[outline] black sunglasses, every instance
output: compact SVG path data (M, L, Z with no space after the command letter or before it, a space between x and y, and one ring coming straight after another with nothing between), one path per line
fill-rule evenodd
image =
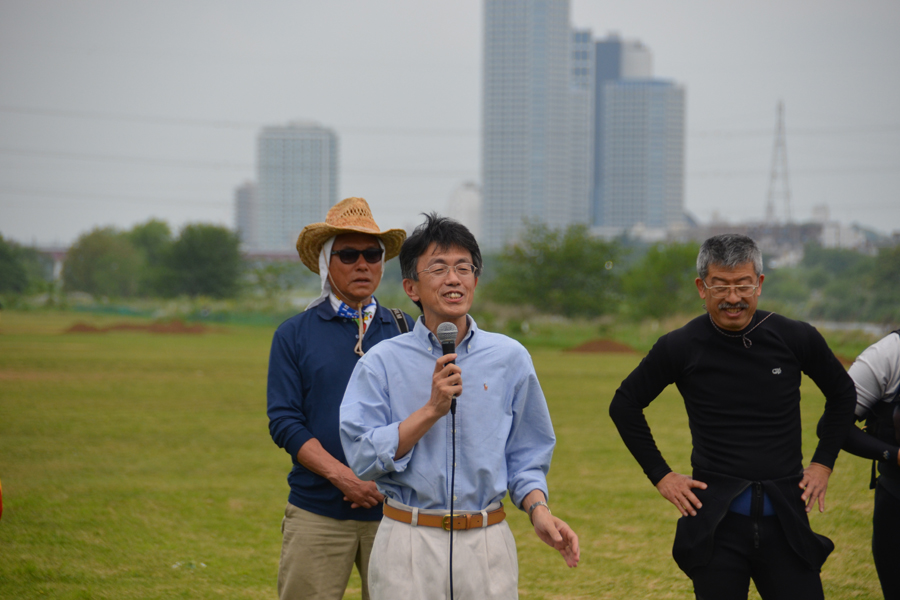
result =
M338 255L342 263L347 264L355 264L358 260L361 253L367 263L374 264L380 262L384 252L382 248L368 248L363 250L359 250L351 248L343 248L343 249L331 252L331 256Z

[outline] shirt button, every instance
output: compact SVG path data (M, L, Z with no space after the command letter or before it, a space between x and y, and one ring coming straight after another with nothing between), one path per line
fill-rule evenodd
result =
M359 339L359 335L358 334L354 336L356 337L354 338Z

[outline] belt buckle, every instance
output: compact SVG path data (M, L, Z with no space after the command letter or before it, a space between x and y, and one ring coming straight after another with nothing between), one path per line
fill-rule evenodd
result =
M459 528L455 527L452 529L457 530L464 530L468 529L470 515L466 514L464 515L458 514L454 515L448 514L443 516L442 521L442 528L446 531L450 531L451 519L459 517L464 517L466 522L464 527Z

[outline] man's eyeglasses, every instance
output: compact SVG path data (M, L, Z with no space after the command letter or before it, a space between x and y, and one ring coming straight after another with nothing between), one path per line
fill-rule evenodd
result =
M474 264L463 263L453 266L442 264L437 264L416 273L428 273L436 277L442 277L447 275L451 269L455 271L458 276L462 278L472 276L477 276L478 269Z
M361 254L367 263L374 264L380 262L384 252L382 248L369 248L362 250L351 248L345 248L338 250L333 250L331 253L332 256L337 255L342 263L347 264L355 264L358 260Z
M706 288L714 298L726 298L732 289L739 297L744 298L754 295L759 286L757 285L741 285L719 286L708 286L705 281L703 283Z

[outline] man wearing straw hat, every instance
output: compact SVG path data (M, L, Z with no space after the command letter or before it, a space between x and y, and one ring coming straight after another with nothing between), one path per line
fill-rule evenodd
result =
M347 198L330 209L324 223L309 224L300 234L296 246L302 262L321 277L321 294L304 311L281 324L274 335L270 357L267 389L269 428L273 441L293 458L293 468L289 476L290 494L282 523L283 543L278 578L279 598L319 600L342 598L354 562L362 578L362 598L368 598L367 580L369 556L381 516L382 496L373 482L363 482L348 468L338 433L340 405L347 382L359 358L375 344L409 330L413 320L399 311L379 306L373 295L380 282L385 261L397 256L406 235L402 229L380 231L364 198Z

